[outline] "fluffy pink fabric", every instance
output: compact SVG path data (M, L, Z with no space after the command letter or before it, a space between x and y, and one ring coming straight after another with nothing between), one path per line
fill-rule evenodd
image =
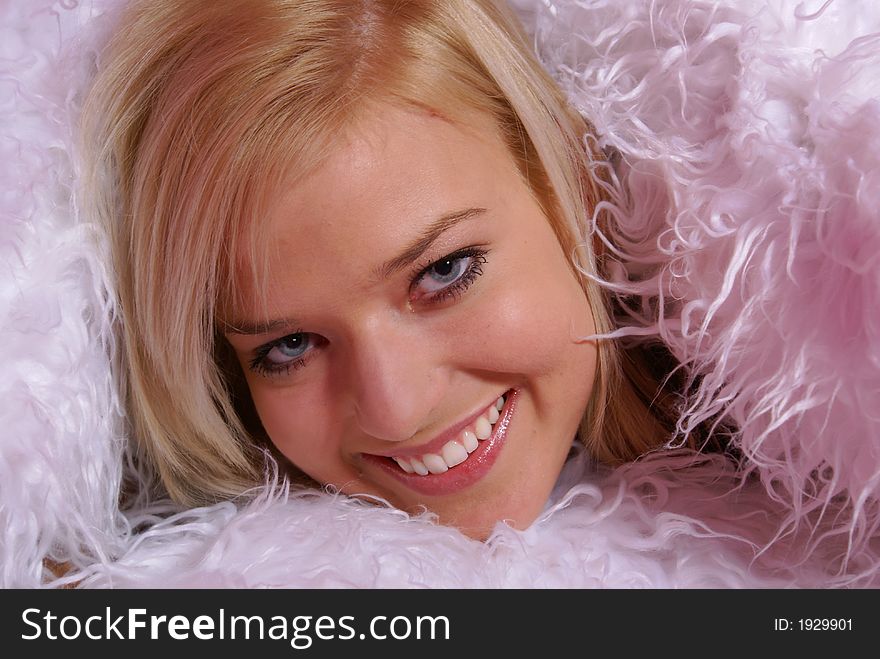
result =
M880 10L857 3L817 3L814 12L805 3L635 3L585 2L537 4L537 40L543 57L586 115L595 119L603 146L612 146L626 155L630 198L617 197L615 242L625 245L613 290L640 296L641 306L633 311L633 326L615 334L659 334L700 381L698 392L687 401L679 425L683 432L721 411L741 429L736 441L749 459L743 475L756 474L771 497L786 508L778 534L813 529L805 554L838 533L847 547L846 559L873 570L875 559L862 553L878 530L877 496L880 492L880 215L880 102ZM553 38L560 25L577 26L575 39Z
M78 582L86 586L497 586L750 587L880 585L880 256L880 11L873 2L570 0L515 0L541 58L576 104L597 126L601 146L623 154L612 211L619 266L607 286L627 296L632 318L616 335L660 336L697 379L697 392L682 407L681 432L719 413L736 423L746 462L738 473L717 458L698 459L673 449L607 474L579 454L568 464L542 517L524 533L499 525L491 541L479 544L423 518L321 492L264 491L255 501L176 513L167 503L144 501L133 511L119 512L117 494L124 469L124 421L110 364L114 306L100 230L78 211L75 124L78 102L116 1L13 0L0 6L0 152L4 160L0 206L0 369L0 561L3 587ZM43 566L44 558L71 562L72 572L57 580Z

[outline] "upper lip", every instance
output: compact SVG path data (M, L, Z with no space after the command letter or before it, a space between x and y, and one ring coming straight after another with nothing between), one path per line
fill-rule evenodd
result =
M427 442L414 446L392 446L387 449L378 451L370 451L369 454L385 457L419 457L428 453L440 454L443 448L449 441L459 439L464 430L474 425L478 417L484 413L499 397L508 394L505 392L492 399L492 402L484 404L471 414L448 428Z

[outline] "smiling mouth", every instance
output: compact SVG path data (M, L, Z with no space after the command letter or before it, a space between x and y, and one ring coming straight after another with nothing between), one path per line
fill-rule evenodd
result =
M450 469L466 462L470 456L476 452L480 445L492 436L494 427L501 418L501 412L510 393L506 393L500 397L489 407L472 423L467 428L460 432L458 438L448 441L438 453L429 452L417 457L404 456L391 458L405 473L426 476L430 474L442 474Z
M396 456L388 457L363 453L365 459L379 466L386 472L412 489L428 495L441 495L450 494L474 483L487 474L498 455L507 435L509 425L515 411L518 394L518 390L509 390L487 408L454 439L443 445L439 452L430 452L418 455Z

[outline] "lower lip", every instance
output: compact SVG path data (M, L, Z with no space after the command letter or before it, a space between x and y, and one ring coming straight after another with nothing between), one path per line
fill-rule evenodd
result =
M511 420L515 411L518 392L511 389L506 395L505 404L489 438L480 441L478 446L465 461L440 474L429 474L425 476L406 473L390 459L368 454L362 455L365 459L381 468L411 489L422 494L430 496L444 496L456 493L473 485L488 473L499 455L508 433Z

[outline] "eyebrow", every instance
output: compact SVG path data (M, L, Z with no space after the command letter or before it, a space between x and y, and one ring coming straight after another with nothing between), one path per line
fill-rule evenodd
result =
M434 221L397 256L391 259L373 271L377 280L386 279L415 261L424 254L441 235L456 225L464 221L484 214L488 209L476 207L446 213ZM227 333L241 335L256 335L272 333L280 329L285 329L299 326L298 322L291 317L259 322L238 321L234 323L223 323L223 330Z
M402 251L400 255L388 261L375 271L376 278L381 280L389 277L403 268L413 263L446 231L463 221L486 213L486 208L468 208L463 210L447 213L436 220L430 225L409 245Z
M223 331L228 334L245 335L259 335L271 333L281 329L286 329L298 326L298 322L291 318L285 318L268 321L260 322L254 322L238 321L231 323L221 322Z

